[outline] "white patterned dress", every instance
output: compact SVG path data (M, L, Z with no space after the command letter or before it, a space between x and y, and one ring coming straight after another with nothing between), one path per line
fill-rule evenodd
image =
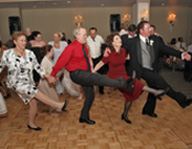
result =
M28 104L29 102L35 95L38 91L38 90L35 85L33 78L33 69L34 69L39 73L41 77L44 77L45 73L44 69L40 66L34 54L34 53L29 50L26 49L25 52L25 57L21 57L15 54L14 49L10 49L5 51L4 51L3 55L1 59L0 68L0 73L5 66L9 67L8 68L8 73L7 82L6 82L8 87L14 89L18 94L25 104Z

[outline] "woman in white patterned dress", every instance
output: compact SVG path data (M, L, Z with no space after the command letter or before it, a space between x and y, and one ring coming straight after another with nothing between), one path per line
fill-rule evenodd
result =
M38 63L34 54L29 50L25 49L26 43L26 38L24 34L20 32L16 32L18 33L15 33L13 39L14 43L16 46L15 48L4 51L3 55L1 59L0 68L0 73L4 67L7 66L8 68L7 86L12 89L16 91L19 96L24 102L26 104L30 103L29 104L30 107L29 112L29 116L28 129L32 129L37 131L42 129L41 128L36 126L34 122L35 117L37 112L37 100L38 100L48 105L53 107L53 108L65 110L67 102L57 102L51 99L42 93L37 89L33 80L33 76L32 72L34 68L38 73L39 73L41 77L51 80L51 79L50 75L46 73Z

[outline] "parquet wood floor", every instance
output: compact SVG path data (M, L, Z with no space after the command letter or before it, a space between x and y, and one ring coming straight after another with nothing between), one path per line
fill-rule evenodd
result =
M78 121L80 113L84 100L78 100L74 97L70 97L68 94L64 94L65 98L69 98L70 102L68 106L68 112L63 113L59 116L52 116L48 114L48 107L42 104L39 104L38 114L36 118L36 124L44 129L38 133L27 128L28 114L28 105L24 105L21 99L13 92L11 92L12 96L6 101L9 113L8 117L0 119L0 149L35 149L33 148L42 149L188 149L192 148L192 105L184 109L180 108L177 103L167 96L164 96L163 101L157 101L156 113L158 114L158 118L152 118L141 114L142 108L146 100L147 94L144 92L139 99L134 102L128 115L133 124L128 124L121 120L121 116L124 106L124 98L118 90L111 89L111 93L108 95L109 88L105 88L105 95L99 95L96 89L96 97L90 112L91 118L96 121L95 125L80 124ZM63 96L59 98L62 100Z

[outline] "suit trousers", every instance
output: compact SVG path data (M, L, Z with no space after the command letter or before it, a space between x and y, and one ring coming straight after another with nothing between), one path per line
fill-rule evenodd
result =
M165 88L169 87L169 91L168 91L167 95L177 102L180 106L183 105L185 105L186 96L183 94L179 92L174 91L172 87L157 73L148 69L143 69L142 77L147 83L149 87L157 89L167 89ZM150 93L149 93L147 101L144 107L143 108L143 112L146 113L150 114L154 113L155 108L156 104L156 99L154 95Z
M99 63L102 58L102 55L97 58L92 58L94 68L97 64L98 63ZM105 72L104 67L103 67L97 71L99 74L104 74L104 70ZM103 92L104 91L104 87L103 86L99 86L99 92Z
M88 71L83 71L85 70L78 69L78 70L70 72L70 76L72 80L73 81L77 84L81 85L83 88L85 95L85 100L83 108L82 108L80 117L84 119L89 119L89 111L94 100L95 95L94 94L94 90L93 86L95 85L100 86L106 86L115 87L126 88L126 83L123 79L123 77L120 78L115 80L96 73L92 73Z

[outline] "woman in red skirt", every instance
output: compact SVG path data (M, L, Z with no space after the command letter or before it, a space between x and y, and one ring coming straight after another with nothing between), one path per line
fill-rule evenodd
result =
M103 57L101 61L96 65L93 71L94 72L98 71L103 65L108 63L109 67L108 77L114 79L116 79L122 76L123 76L124 80L126 80L130 78L130 76L128 76L125 68L125 64L127 55L125 49L121 47L122 43L120 36L117 34L113 34L108 36L106 42L107 46L110 50L110 53L107 54L110 56L106 57ZM128 119L127 115L132 103L132 101L136 100L141 94L144 90L153 94L158 98L166 93L168 89L166 90L157 90L149 87L145 85L137 79L135 79L134 87L133 91L129 91L125 89L122 88L118 88L123 94L125 98L125 106L124 111L121 117L121 119L127 121L125 122L130 123L132 122ZM135 71L134 70L133 75L135 75Z

